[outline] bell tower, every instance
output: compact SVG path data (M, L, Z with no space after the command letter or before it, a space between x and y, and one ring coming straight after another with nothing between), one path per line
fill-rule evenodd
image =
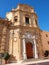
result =
M39 43L41 43L40 39L41 41L39 34L40 36L40 31L37 20L38 20L38 18L34 10L35 9L25 4L19 4L17 8L16 9L12 9L12 11L8 13L7 13L6 17L10 22L11 20L12 25L11 23L10 30L10 35L9 48L9 53L13 55L17 61L28 59L33 58L35 59L41 57L42 55L42 48L41 50L42 45Z
M8 13L7 12L6 19L7 17L10 22L11 20L15 27L16 25L29 26L38 27L37 18L38 18L36 14L37 13L35 13L33 8L27 5L25 5L19 4L17 8L16 9L12 9L12 11ZM22 8L22 6L23 6L23 7Z

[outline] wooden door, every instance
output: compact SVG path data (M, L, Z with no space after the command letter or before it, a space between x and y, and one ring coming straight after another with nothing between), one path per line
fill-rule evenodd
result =
M26 54L28 59L31 58L33 58L33 47L32 43L28 42L27 44L26 42Z

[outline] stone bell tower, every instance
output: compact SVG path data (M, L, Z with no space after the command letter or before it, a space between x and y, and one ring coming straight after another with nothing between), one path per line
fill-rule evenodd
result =
M16 9L12 9L12 11L7 13L6 18L13 23L11 24L10 29L10 35L9 48L9 53L13 55L17 61L28 59L34 58L32 59L34 59L42 57L42 47L40 35L40 31L37 20L38 18L35 12L34 13L34 8L31 7L27 5L23 4L19 4L17 8Z

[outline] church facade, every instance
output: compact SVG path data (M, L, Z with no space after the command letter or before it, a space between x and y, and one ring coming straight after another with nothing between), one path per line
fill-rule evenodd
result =
M47 39L43 36L45 36L44 33L47 34L48 35L49 36L49 32L48 34L47 33L46 31L46 33L40 30L39 26L38 25L38 17L34 10L35 9L27 5L23 4L19 4L16 9L12 9L12 11L7 13L6 15L6 19L8 20L3 20L6 22L3 24L2 22L3 26L6 26L6 32L7 30L6 34L3 35L6 37L5 42L7 43L3 43L6 45L3 45L4 47L3 51L1 49L1 52L7 51L10 53L8 54L10 54L14 57L16 61L19 61L29 59L38 59L43 58L46 56L44 55L45 51L48 51L49 53L49 47L47 43L47 42L46 43L44 39L46 39L46 42L48 40L48 36L47 38ZM4 25L5 23L7 25ZM49 56L49 55L47 56L48 58ZM6 49L4 48L7 47Z

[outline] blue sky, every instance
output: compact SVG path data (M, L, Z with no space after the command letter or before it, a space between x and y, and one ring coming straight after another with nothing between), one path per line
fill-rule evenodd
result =
M0 17L5 18L6 16L6 12L12 11L11 10L12 8L16 8L19 3L22 4L27 4L33 7L34 8L36 13L37 13L38 17L38 23L40 27L41 30L49 31L49 0L0 0Z

